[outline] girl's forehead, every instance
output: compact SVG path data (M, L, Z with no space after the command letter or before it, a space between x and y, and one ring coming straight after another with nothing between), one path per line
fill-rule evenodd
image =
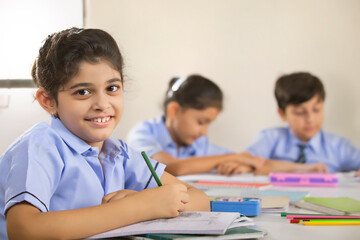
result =
M96 63L85 62L81 62L78 67L78 70L74 77L70 78L67 84L72 84L78 82L86 81L91 82L97 82L101 81L105 82L111 79L112 79L116 78L121 80L121 75L119 71L114 68L111 64L106 61L100 60L102 61L100 61Z
M207 108L199 110L194 108L187 108L183 109L183 113L189 116L201 117L208 118L214 118L218 115L220 111L218 108L214 107L207 107Z

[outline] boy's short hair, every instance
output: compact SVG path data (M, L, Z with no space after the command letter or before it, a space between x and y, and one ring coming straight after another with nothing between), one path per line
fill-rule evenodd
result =
M49 95L57 101L57 94L71 78L75 76L78 72L80 63L84 62L97 63L101 60L107 61L115 70L119 71L121 77L121 81L123 81L123 59L117 44L111 35L104 31L99 29L89 29L77 28L73 27L50 35L45 40L33 65L31 74L36 86L43 88Z
M307 72L298 72L290 74L281 76L276 82L275 87L275 95L277 102L279 108L284 111L289 104L298 105L309 100L317 95L321 101L325 101L325 92L324 87L322 83L319 78Z

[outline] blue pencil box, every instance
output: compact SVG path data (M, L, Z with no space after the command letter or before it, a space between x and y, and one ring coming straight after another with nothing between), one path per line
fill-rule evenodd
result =
M257 216L260 214L261 204L261 199L259 198L247 197L212 197L210 198L211 210L213 212L240 212L240 213L245 215L246 216Z

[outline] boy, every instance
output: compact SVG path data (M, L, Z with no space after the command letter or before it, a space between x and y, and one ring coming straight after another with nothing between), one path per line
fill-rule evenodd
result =
M260 170L261 173L267 173L273 171L292 172L296 171L307 172L333 172L357 170L360 168L360 151L344 138L322 131L323 115L323 108L325 97L325 91L323 85L319 79L315 76L305 72L300 72L282 76L278 79L275 86L275 95L278 106L278 112L283 121L288 122L288 127L282 127L266 129L261 132L247 149L251 154L268 159L263 169Z

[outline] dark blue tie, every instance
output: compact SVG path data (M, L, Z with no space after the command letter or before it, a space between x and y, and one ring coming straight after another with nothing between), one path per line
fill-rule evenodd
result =
M306 159L305 150L306 146L304 145L299 144L298 146L299 148L299 155L296 161L294 162L299 163L306 163Z

